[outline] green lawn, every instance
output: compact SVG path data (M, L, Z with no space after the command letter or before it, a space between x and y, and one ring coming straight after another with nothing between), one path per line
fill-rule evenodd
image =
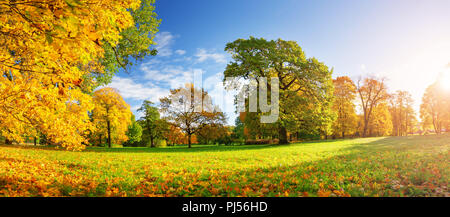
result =
M287 145L221 146L194 146L191 150L185 147L165 148L89 148L82 152L73 152L44 148L12 146L0 146L0 196L450 196L448 187L450 174L449 164L450 148L450 135L420 136L372 138L311 142Z

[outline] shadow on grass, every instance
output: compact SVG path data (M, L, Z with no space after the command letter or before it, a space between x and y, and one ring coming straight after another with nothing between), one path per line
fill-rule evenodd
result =
M200 145L189 148L184 146L178 147L151 148L147 147L134 147L114 148L92 147L88 147L84 152L107 152L111 153L111 152L134 153L178 153L183 152L187 153L204 152L211 152L234 151L254 150L272 148L283 146L282 145L278 145L250 145L228 146L202 146Z

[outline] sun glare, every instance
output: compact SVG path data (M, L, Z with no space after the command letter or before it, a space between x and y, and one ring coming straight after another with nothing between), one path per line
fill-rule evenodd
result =
M448 91L450 91L450 71L445 71L447 72L444 72L442 76L440 81L439 81L441 84L442 88Z

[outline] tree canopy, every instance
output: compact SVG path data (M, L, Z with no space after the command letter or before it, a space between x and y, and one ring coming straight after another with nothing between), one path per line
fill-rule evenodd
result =
M331 76L332 72L324 63L320 62L315 58L307 58L301 48L295 41L273 40L268 41L262 38L257 38L251 37L248 39L239 39L226 45L225 50L231 54L233 59L227 66L224 72L224 77L238 77L246 79L268 78L277 77L279 81L279 118L276 124L279 130L279 143L287 143L287 130L294 132L301 130L313 132L317 132L325 125L329 125L332 119L330 107L333 95L333 88ZM271 90L271 84L266 85Z

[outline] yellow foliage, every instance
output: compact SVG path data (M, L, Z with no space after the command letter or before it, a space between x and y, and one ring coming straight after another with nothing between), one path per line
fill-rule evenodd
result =
M91 127L87 112L93 108L91 97L81 91L80 84L83 76L93 69L98 70L102 68L96 60L103 55L102 41L115 45L120 38L119 33L124 29L133 25L133 20L127 8L136 9L140 4L140 0L53 0L51 1L10 1L0 4L0 80L0 132L9 139L21 142L23 134L34 135L41 133L45 134L49 140L68 149L77 150L82 149L85 141L85 134Z
M127 104L116 90L112 88L103 88L94 92L93 100L94 100L95 107L92 113L93 121L96 127L96 134L108 135L108 126L110 127L111 141L116 144L120 144L128 140L126 134L128 127L131 123L131 115L130 106Z

